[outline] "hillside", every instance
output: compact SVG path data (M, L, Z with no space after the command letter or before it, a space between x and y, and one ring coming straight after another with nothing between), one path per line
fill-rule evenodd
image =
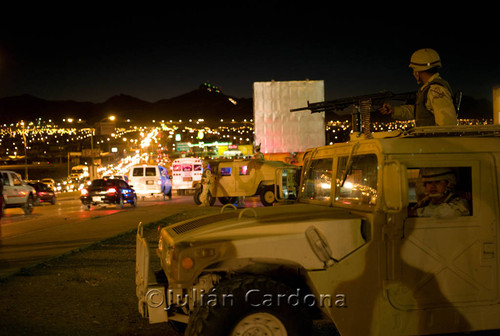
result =
M21 120L34 120L39 118L59 120L70 117L76 120L81 119L88 124L92 124L112 114L123 120L128 119L139 122L155 120L203 119L207 120L232 119L241 120L245 118L249 119L253 117L253 103L251 98L237 98L226 96L222 92L210 90L203 84L197 89L180 96L155 102L147 102L131 96L121 94L112 97L102 103L67 101L50 101L27 95L8 97L0 99L0 123L9 123Z
M215 90L209 86L203 84L195 90L173 98L160 100L156 102L147 102L131 96L121 94L112 97L102 103L67 101L50 101L27 95L8 97L0 99L0 124L15 122L21 120L34 120L38 118L58 120L71 117L76 120L81 119L85 123L90 125L113 114L121 120L129 119L133 122L149 122L153 120L176 120L203 119L207 121L231 120L253 119L253 98L237 98L224 95L221 91ZM487 100L477 100L469 96L463 96L459 118L492 119L492 102ZM338 119L337 115L329 112L327 116L327 120ZM383 117L375 113L372 120L383 121ZM340 118L345 119L345 115Z

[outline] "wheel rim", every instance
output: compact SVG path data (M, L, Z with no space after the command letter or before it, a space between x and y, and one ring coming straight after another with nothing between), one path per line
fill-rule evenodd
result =
M231 334L231 336L287 336L287 332L285 327L281 321L275 316L271 314L262 312L251 314L245 317L236 325Z
M274 194L274 192L270 190L268 190L264 192L264 198L265 202L269 203L273 203L275 199Z

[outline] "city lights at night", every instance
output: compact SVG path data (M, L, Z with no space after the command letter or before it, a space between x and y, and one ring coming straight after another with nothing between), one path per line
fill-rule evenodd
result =
M497 17L478 7L417 9L382 13L326 9L325 3L294 5L272 2L171 4L154 14L140 15L141 3L130 14L93 8L90 16L82 7L73 12L44 8L31 18L27 9L5 18L0 40L0 313L0 335L101 335L234 336L238 335L299 336L453 335L500 332L500 142L500 71Z

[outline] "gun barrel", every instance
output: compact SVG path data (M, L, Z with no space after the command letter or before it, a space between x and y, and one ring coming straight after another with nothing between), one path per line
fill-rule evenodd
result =
M336 100L313 103L307 103L307 107L296 108L289 111L293 112L307 110L311 110L312 113L324 112L329 111L340 111L346 108L351 105L358 105L362 102L370 100L373 104L377 104L377 102L388 100L406 100L414 99L416 93L414 92L395 94L391 92L384 91L379 93L335 99Z

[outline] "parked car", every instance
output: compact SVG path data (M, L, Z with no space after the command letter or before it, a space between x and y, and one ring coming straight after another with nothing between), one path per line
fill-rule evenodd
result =
M50 202L53 206L56 202L57 197L53 189L46 184L42 182L37 182L33 183L27 183L34 188L36 192L34 202L35 205L39 205L42 203Z
M135 190L124 181L117 179L96 179L88 186L81 190L81 202L85 209L90 210L92 205L109 205L107 204L115 205L119 209L123 208L125 204L129 204L133 207L135 207L137 203L137 198Z
M166 168L158 165L137 165L130 168L128 178L129 183L133 186L139 196L143 198L146 196L151 196L162 195L164 200L167 195L171 199L172 194L170 177Z
M13 171L1 170L0 173L2 175L3 185L3 197L2 208L22 208L25 214L31 214L32 212L36 194L35 189L23 181L20 175Z

